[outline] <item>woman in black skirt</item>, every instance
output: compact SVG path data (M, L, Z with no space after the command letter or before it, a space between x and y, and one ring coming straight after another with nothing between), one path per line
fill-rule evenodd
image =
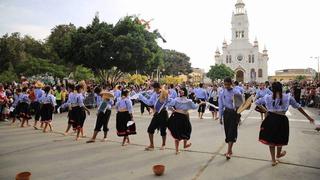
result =
M74 125L77 131L76 141L79 140L80 136L80 132L82 137L85 137L83 129L83 127L86 117L86 111L90 116L90 112L89 110L84 104L84 97L82 91L83 93L83 86L79 84L75 87L75 88L77 92L75 96L75 102L76 103L72 104L72 109L70 114L73 118L75 120Z
M25 122L27 123L27 127L28 125L29 127L28 120L31 119L30 110L30 106L31 100L30 102L29 95L27 93L27 87L23 87L22 89L22 93L19 95L17 109L18 107L19 118L23 119L22 120L21 127L24 127Z
M179 143L182 139L183 140L185 149L190 147L192 143L187 143L191 136L192 127L190 122L188 110L193 109L197 109L198 107L199 106L191 101L193 100L187 99L187 89L183 87L180 91L180 97L179 97L175 99L171 99L169 104L168 105L168 106L173 112L168 121L168 129L170 130L171 134L175 140L175 144L176 154L180 154L179 147ZM199 104L202 105L202 103Z
M214 84L211 91L210 90L209 99L209 103L210 103L216 106L217 108L218 106L218 96L217 85ZM209 110L212 114L214 120L218 120L219 119L218 116L217 111L218 113L218 109L215 108L211 106L209 106Z
M130 144L129 135L136 134L136 129L135 124L133 120L132 112L133 108L132 105L132 101L128 98L129 92L128 90L123 90L121 99L119 100L118 101L115 106L117 111L116 118L116 122L117 134L119 137L123 137L122 147L126 145L126 143Z
M45 123L45 125L43 131L44 133L48 132L46 130L49 125L50 131L51 132L52 132L52 128L51 124L52 120L52 115L54 111L56 105L56 101L54 96L51 94L49 94L51 88L49 87L51 86L47 86L44 88L44 92L45 92L40 99L40 105L41 103L40 110L41 123Z
M295 100L291 95L285 94L282 91L282 84L279 82L273 82L272 87L273 95L268 95L256 101L257 106L265 105L268 111L267 115L263 122L262 121L259 137L260 142L269 146L271 156L272 160L272 166L278 165L278 159L286 155L286 151L282 151L282 146L286 146L288 144L289 136L289 122L287 117L285 114L290 104L293 107L298 109L312 124L314 121L301 107ZM275 147L277 147L277 154L275 154Z

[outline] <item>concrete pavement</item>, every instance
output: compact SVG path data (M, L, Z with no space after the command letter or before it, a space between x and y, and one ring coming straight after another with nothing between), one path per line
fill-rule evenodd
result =
M115 114L113 110L109 125L108 142L98 142L103 133L99 133L97 142L92 144L84 143L92 134L96 118L94 109L85 122L85 132L88 138L82 139L78 142L74 141L75 136L65 136L61 134L65 129L67 124L66 113L54 115L54 133L43 134L40 130L34 130L30 127L26 128L20 128L12 126L5 122L0 122L0 179L14 179L16 173L29 170L32 174L31 179L59 179L98 179L140 179L201 179L205 180L220 179L320 179L320 133L314 131L314 126L309 124L303 116L296 110L290 109L288 115L290 122L290 137L289 144L285 149L288 153L276 167L271 166L270 157L268 147L258 142L258 134L261 121L260 115L253 110L247 111L242 115L243 122L239 129L239 136L234 148L234 156L230 161L226 161L223 155L226 150L226 146L224 142L224 131L217 121L212 120L209 111L205 115L205 119L201 120L197 119L197 112L193 111L190 116L193 130L191 139L192 147L178 155L174 155L174 143L172 137L168 134L167 149L163 151L157 149L151 152L144 151L144 147L148 144L147 128L151 119L150 115L140 115L138 105L136 105L134 116L136 122L138 135L131 136L132 144L124 147L120 145L122 139L116 136L115 121ZM163 164L167 167L164 176L158 177L153 175L151 167L156 164ZM155 134L155 142L158 147L162 144L160 134ZM306 109L313 117L317 119L317 111L313 109Z

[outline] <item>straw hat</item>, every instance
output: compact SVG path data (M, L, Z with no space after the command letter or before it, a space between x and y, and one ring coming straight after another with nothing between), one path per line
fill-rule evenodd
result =
M168 94L170 94L167 92L169 91L163 88L161 91L161 92L159 97L160 101L164 102L163 101L168 98Z
M43 88L44 86L44 84L42 82L38 81L35 83L35 87L38 88Z
M109 99L114 98L114 95L111 93L105 90L102 90L100 93L100 95Z

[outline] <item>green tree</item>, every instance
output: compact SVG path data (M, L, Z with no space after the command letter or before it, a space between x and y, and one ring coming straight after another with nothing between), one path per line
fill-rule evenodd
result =
M83 66L91 69L94 73L99 74L101 70L108 69L114 66L114 60L112 51L113 43L113 39L112 30L113 26L104 22L100 22L99 17L96 15L93 20L92 23L85 28L83 27L79 27L76 32L72 34L71 39L71 48L69 52L69 60L73 63L79 65L83 65Z
M19 75L30 76L36 75L49 74L55 77L62 78L66 76L69 71L68 70L65 66L55 64L46 59L37 58L30 56L29 56L26 61L22 62L16 66L16 71Z
M25 60L25 56L24 47L21 39L22 39L19 33L13 33L9 36L10 35L6 34L0 39L0 62L1 66L0 67L0 71L5 71L9 69L10 63L15 68L16 65Z
M191 63L190 64L190 59L186 54L172 50L165 49L164 51L163 49L164 58L164 62L165 70L164 74L169 75L174 75L176 76L180 74L186 74L186 75L192 72Z
M140 73L147 73L158 67L162 64L162 58L161 49L158 45L156 41L161 36L157 30L152 32L147 31L144 25L141 24L136 16L127 16L122 19L114 26L113 33L114 37L115 37L113 46L114 52L114 57L116 65L121 71L126 72L133 72L137 71Z
M299 75L295 77L295 80L299 81L299 82L306 79L306 76L302 75Z
M13 81L17 81L18 79L16 73L14 71L12 64L10 64L8 70L4 71L0 74L0 83L12 83Z
M73 71L73 76L74 80L78 81L85 80L93 79L94 77L94 75L92 71L90 71L92 70L85 67L81 66L83 65L79 65L77 66L76 67L74 73Z
M219 64L221 65L217 65L211 66L211 67L208 73L207 72L207 77L208 77L213 81L220 79L224 79L226 77L232 77L230 78L234 77L234 71L230 68L223 64Z
M71 49L72 34L76 33L76 28L73 24L69 23L71 24L63 24L55 26L51 31L51 33L46 43L50 48L53 52L55 52L57 56L55 59L60 63L68 63L69 53Z

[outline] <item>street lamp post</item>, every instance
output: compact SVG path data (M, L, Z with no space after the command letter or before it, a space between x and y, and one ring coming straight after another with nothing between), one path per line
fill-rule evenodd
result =
M318 57L309 57L312 59L316 59L318 62L318 69L317 76L319 82L320 80L320 63L319 62L320 56L316 56Z

